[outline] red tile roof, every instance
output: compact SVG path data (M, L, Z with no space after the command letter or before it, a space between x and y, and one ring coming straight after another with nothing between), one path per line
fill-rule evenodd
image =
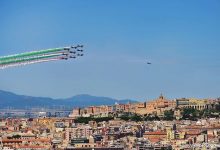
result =
M166 132L162 131L155 131L153 132L146 132L143 134L148 135L166 135Z
M19 146L16 148L30 148L35 149L39 148L42 149L46 149L46 147L44 146L30 145L28 146Z

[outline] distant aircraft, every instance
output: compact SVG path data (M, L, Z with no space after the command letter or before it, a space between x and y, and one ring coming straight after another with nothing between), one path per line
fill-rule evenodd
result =
M149 65L153 64L151 62L147 60L147 64Z
M70 54L64 53L61 55L68 56Z
M61 57L61 59L69 60L68 59L67 57Z
M83 48L83 45L78 45L76 46L72 46L70 47L76 49L79 48Z
M77 45L77 47L83 48L83 45Z
M83 54L77 54L77 56L83 56Z
M76 51L70 51L70 53L76 54Z
M70 51L70 48L64 47L64 50L66 50Z

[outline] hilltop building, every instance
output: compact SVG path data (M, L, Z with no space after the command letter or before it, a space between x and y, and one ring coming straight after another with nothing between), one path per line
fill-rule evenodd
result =
M189 98L190 99L184 98L180 98L182 99L176 99L176 107L179 108L191 108L199 110L207 109L211 109L215 107L215 105L216 101L212 100L205 99L201 99Z

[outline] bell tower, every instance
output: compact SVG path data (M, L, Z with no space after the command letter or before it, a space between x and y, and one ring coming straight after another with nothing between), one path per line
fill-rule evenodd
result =
M164 99L164 97L162 93L161 93L159 97L159 99Z

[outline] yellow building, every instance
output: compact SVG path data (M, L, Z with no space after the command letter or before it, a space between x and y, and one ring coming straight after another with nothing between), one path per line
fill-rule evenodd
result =
M165 110L167 110L174 109L176 105L175 101L166 99L162 94L161 94L158 99L152 100L154 101L147 102L144 104L139 104L137 108L136 106L136 113L143 115L146 114L155 114L159 116L163 116Z
M54 118L40 118L38 119L37 120L38 125L39 125L47 126L48 129L53 130L54 129L55 131L54 124L56 121L56 119Z
M176 99L176 106L179 108L191 108L199 110L208 109L214 108L213 107L213 106L209 100L205 99L199 99L193 98L185 99L187 98L184 98L180 99Z

